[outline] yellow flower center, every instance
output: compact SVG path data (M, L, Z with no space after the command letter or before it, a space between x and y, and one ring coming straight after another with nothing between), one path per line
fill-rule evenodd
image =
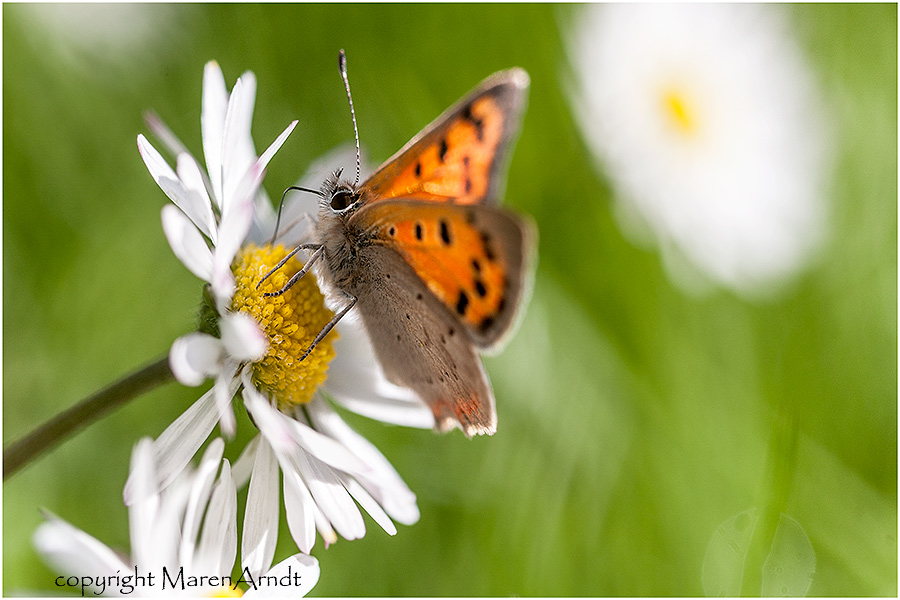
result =
M667 119L677 130L683 134L689 135L695 133L697 126L696 116L690 101L681 90L670 88L663 91L662 96L662 107Z
M235 584L233 587L229 586L223 586L209 593L206 597L213 598L235 598L243 596L244 591Z
M304 265L294 257L268 277L257 289L257 285L288 253L282 245L275 247L269 245L258 247L252 245L243 249L238 255L232 268L237 288L232 303L232 310L245 312L256 319L267 336L269 344L268 352L264 358L253 364L253 377L259 388L269 393L276 401L280 410L310 401L317 388L325 381L328 365L335 354L332 344L338 336L335 328L303 360L299 360L307 350L315 337L334 316L326 305L312 273L307 273L281 296L267 297L263 294L279 291Z

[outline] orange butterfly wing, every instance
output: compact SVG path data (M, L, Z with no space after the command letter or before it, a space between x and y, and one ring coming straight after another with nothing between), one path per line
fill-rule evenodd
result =
M490 206L466 206L425 202L417 198L405 198L374 203L360 210L354 218L364 225L367 236L371 236L372 242L390 247L403 257L429 289L468 331L472 340L483 349L495 347L512 325L518 305L527 288L526 274L535 235L532 223L508 211Z
M449 202L460 204L475 204L494 200L501 195L507 151L518 129L525 103L525 93L529 84L528 74L520 69L510 69L493 75L460 101L453 105L378 169L362 186L369 202L401 197L415 197L418 201Z

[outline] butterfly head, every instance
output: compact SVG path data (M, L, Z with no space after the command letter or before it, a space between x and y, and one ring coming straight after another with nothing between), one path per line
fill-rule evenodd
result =
M363 197L362 192L359 186L348 180L341 179L342 170L339 169L326 179L321 189L323 195L320 204L320 211L333 215L349 215L361 206Z

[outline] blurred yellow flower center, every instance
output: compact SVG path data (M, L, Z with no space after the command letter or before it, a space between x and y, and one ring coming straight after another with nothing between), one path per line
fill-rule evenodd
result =
M242 597L244 592L243 590L236 585L232 587L224 586L219 588L208 594L207 597L214 598L233 598Z
M325 381L328 365L335 353L332 344L338 335L334 328L313 350L305 359L299 361L316 336L334 316L326 306L313 274L308 272L281 296L265 297L265 293L278 292L303 265L298 259L292 258L257 287L259 283L288 253L282 245L275 247L269 245L258 247L252 245L243 249L237 257L233 266L236 288L231 309L248 313L259 322L268 339L269 348L265 357L253 365L253 376L260 389L269 393L276 401L279 408L286 408L311 401L316 389Z
M695 132L697 125L692 107L685 94L677 89L669 88L662 93L662 102L663 110L669 122L683 134L691 134Z

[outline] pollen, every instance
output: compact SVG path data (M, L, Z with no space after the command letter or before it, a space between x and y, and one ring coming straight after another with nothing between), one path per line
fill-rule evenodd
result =
M334 328L304 359L300 360L314 339L335 315L324 305L324 299L311 272L304 275L293 286L280 296L266 297L265 293L278 292L304 265L293 257L256 287L260 282L288 253L283 246L256 246L250 245L239 253L232 268L236 284L231 310L245 312L255 318L268 338L268 352L264 358L253 364L253 377L259 388L275 399L279 408L283 409L309 402L318 388L326 379L328 365L334 356L333 341L337 339L337 332Z
M668 121L672 125L681 133L689 135L695 132L697 128L696 116L689 100L684 93L676 89L670 89L664 91L662 95L662 107Z

